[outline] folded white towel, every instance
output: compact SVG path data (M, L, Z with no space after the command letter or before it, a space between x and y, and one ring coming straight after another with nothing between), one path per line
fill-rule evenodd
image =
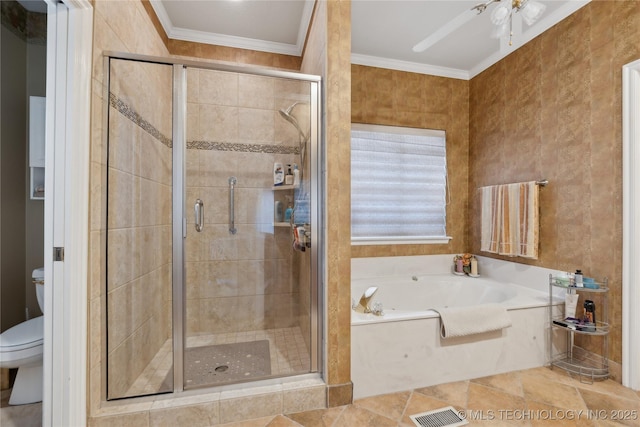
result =
M433 308L440 314L441 322L441 337L444 338L463 336L498 330L511 326L512 322L505 308L498 304L484 304L475 306L446 308Z

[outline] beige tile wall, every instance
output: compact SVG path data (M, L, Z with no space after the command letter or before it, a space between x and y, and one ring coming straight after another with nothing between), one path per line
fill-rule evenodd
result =
M171 337L172 212L172 150L168 145L171 134L171 99L172 67L118 60L111 60L110 95L119 107L109 106L107 224L107 318L108 398L118 398L130 395L129 389L166 341ZM157 131L164 136L164 141L155 135Z
M94 40L92 70L90 212L89 295L89 335L88 370L89 414L94 413L106 397L106 325L107 289L106 285L107 209L107 151L104 122L108 106L105 95L103 51L139 52L157 56L168 56L167 51L139 1L95 1L94 6ZM152 343L161 340L167 333L169 324L151 327L150 319L161 316L161 304L166 311L168 295L158 290L165 287L161 279L168 264L162 257L164 250L144 251L145 258L121 266L112 259L110 269L115 275L114 287L110 291L111 308L120 320L113 329L110 339L113 360L117 361L111 370L119 372L121 377L113 379L118 393L122 391L143 362L130 363L133 354L145 353ZM124 244L162 248L165 234L160 215L140 215L139 204L135 207L127 197L133 197L136 190L139 196L144 185L144 195L166 191L165 181L157 173L163 169L150 166L139 155L140 151L161 156L153 139L112 111L114 120L111 131L126 135L127 145L113 146L111 175L123 191L117 191L121 208L109 213L110 225L116 233L110 236L110 244L117 246ZM136 104L137 112L165 134L170 134L170 121L165 121L166 107L152 108L158 103L145 99L143 103ZM163 76L147 73L142 80L124 75L118 90L125 98L139 84L147 88L158 85ZM138 311L128 310L132 303L154 301L147 308ZM136 147L137 157L124 151L124 147Z
M327 369L326 376L329 385L328 404L334 406L351 402L350 368L350 314L351 310L350 283L350 265L351 259L350 232L350 186L344 184L348 182L350 166L351 75L350 70L351 38L351 1L317 1L301 67L302 72L319 75L323 78L324 127L326 174L325 218L326 238L326 276L324 280L326 304Z
M470 90L470 146L469 203L470 251L479 252L480 242L478 186L545 178L551 183L540 191L541 217L539 260L516 259L517 262L570 271L580 268L586 275L601 278L608 275L610 282L609 314L612 325L608 357L617 363L621 361L622 174L621 97L621 67L640 56L640 3L594 1L473 79ZM582 344L599 351L600 340Z
M188 225L186 249L187 334L234 332L298 326L299 320L298 254L292 250L290 228L273 226L274 200L281 200L286 207L285 195L293 197L293 191L273 191L273 165L276 161L285 164L300 163L298 154L250 152L242 146L267 146L271 152L280 147L298 148L298 132L277 113L297 101L309 102L309 84L292 80L189 68L187 74L188 96L187 121L187 141L191 142L230 143L239 144L236 151L222 151L218 149L187 149L187 180L186 211L192 213L195 200L199 198L204 201L205 225L201 233L195 231L193 214L187 217ZM235 207L236 235L229 233L229 179L236 176ZM300 104L294 111L297 117L308 116L308 106Z

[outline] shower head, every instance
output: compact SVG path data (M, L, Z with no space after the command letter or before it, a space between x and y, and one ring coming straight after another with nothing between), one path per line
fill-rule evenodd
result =
M302 103L298 101L294 103L286 109L280 109L279 112L281 116L295 127L298 131L305 142L307 138L307 136L302 130L297 120L291 113L293 109L296 105Z
M297 101L285 109L281 109L280 112L283 117L287 117L290 116L291 112L292 112L293 108L299 104L303 103L305 102Z

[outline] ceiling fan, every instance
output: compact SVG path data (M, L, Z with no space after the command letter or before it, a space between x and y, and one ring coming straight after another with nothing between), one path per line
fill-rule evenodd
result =
M465 11L438 29L422 41L413 46L412 50L418 53L426 50L471 20L476 16L482 14L488 7L494 3L500 3L497 7L493 8L491 15L491 21L494 26L491 36L493 38L501 38L509 34L509 44L512 45L512 18L514 13L519 13L527 24L531 26L542 16L547 6L535 0L489 0L483 3L480 3Z

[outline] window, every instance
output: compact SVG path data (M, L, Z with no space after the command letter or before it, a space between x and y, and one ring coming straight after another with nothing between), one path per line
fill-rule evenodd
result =
M352 244L447 243L450 238L446 236L447 175L446 168L446 140L444 131L383 126L352 124L351 141L351 234Z

